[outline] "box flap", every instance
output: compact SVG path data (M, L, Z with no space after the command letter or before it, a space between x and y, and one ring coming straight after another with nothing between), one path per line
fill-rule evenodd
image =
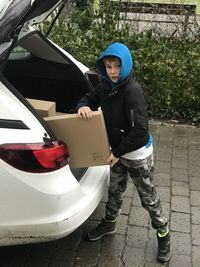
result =
M55 116L56 112L56 103L51 101L41 100L37 99L33 99L27 98L27 99L32 106L44 117L53 116Z

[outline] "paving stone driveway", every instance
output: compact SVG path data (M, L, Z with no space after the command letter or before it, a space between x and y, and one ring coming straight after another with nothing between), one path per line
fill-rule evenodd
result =
M86 232L94 227L104 215L105 202L107 198L106 194L98 207L92 215L82 226L69 236L60 240L47 243L0 248L0 267L16 267L20 266L31 267L89 267L93 266L98 267L156 267L163 266L156 262L157 243L155 233L151 226L147 212L142 208L135 187L130 179L124 200L122 212L117 223L117 234L95 242L89 242L86 238ZM155 123L151 123L151 129L154 140L155 168L155 182L167 215L170 221L171 234L172 238L172 257L169 263L164 266L172 267L200 267L200 128L183 125L174 125Z

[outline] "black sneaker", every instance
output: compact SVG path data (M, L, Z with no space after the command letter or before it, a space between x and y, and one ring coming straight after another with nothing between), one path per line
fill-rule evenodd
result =
M101 223L95 229L88 233L88 239L91 241L95 241L107 235L110 235L116 233L116 220L112 221L107 220L103 219L102 219Z
M160 236L158 232L157 234L158 246L158 261L162 263L165 263L169 261L171 256L170 253L170 236L169 231L164 237Z

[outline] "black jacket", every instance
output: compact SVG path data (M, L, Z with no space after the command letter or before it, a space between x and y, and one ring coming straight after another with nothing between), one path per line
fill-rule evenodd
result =
M148 129L148 124L147 107L145 99L144 93L141 87L133 78L129 76L126 80L122 83L112 92L108 82L104 80L98 84L95 89L80 100L78 104L78 108L85 106L89 106L92 110L96 110L99 107L101 107L103 113L108 135L110 145L114 156L118 158L128 152L136 150L147 144L149 138Z

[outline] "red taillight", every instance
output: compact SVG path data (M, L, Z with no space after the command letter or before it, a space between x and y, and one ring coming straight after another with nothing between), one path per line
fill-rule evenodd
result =
M61 141L55 141L49 144L42 143L28 144L4 144L0 145L0 158L17 169L30 172L47 172L58 169L64 166L68 163L69 152L66 144Z

